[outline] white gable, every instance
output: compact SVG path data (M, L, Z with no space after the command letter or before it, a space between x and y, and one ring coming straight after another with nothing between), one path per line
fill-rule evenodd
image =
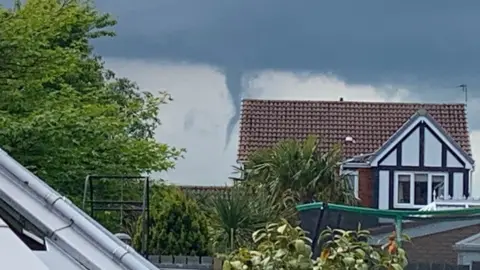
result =
M447 153L447 167L463 167L458 158L464 163L466 169L472 169L473 165L463 154L461 150L449 140L443 132L427 117L423 115L418 115L414 121L409 121L396 133L391 137L379 151L371 162L371 166L394 166L393 162L396 160L395 148L400 145L402 151L402 160L401 164L404 166L418 166L420 146L419 123L425 123L428 128L425 128L424 139L424 165L434 167L442 165L442 143L448 147ZM380 165L378 161L382 161Z
M395 166L397 163L397 150L395 149L394 151L389 154L388 155L381 163L381 165L390 166Z
M442 166L442 143L427 127L424 132L424 165L426 166L437 167Z
M420 131L418 127L414 129L412 133L407 136L408 135L405 135L403 143L401 145L402 153L402 157L401 164L404 166L419 166L420 162L419 156L420 148L419 139L420 141Z
M464 167L462 165L454 155L449 151L447 153L447 167L456 167L460 168Z

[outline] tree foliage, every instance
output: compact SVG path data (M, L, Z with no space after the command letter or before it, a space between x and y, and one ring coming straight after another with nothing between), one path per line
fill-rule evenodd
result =
M263 229L256 231L252 237L256 247L252 250L242 248L235 251L225 257L223 270L274 270L278 269L293 270L331 270L344 269L367 270L374 269L396 270L403 269L408 264L404 250L400 248L392 249L381 249L370 246L364 240L369 236L368 231L353 231L327 230L322 234L329 239L323 248L320 257L316 259L312 259L311 241L301 228L292 226L284 220L278 223L269 224Z
M93 54L90 39L115 35L108 28L116 23L109 15L98 13L88 0L29 0L23 5L19 5L14 9L0 8L0 91L2 95L0 102L0 146L21 163L51 184L54 188L78 202L82 195L83 180L87 174L138 174L171 169L183 151L153 140L153 133L159 122L159 106L171 99L165 92L155 96L150 93L141 93L135 84L124 78L116 78L112 72L104 68L100 57Z
M155 185L152 193L151 204L150 229L148 238L149 240L149 254L176 255L189 255L204 256L210 254L209 233L208 222L207 218L200 209L196 202L188 197L180 190L176 187L162 184L160 185ZM139 250L142 242L142 225L139 220L138 228L133 240L134 246Z
M319 141L316 137L310 136L305 141L287 140L280 142L273 147L259 150L253 153L244 164L243 172L247 184L252 185L255 189L264 188L279 202L289 199L293 204L317 201L333 202L347 204L356 204L357 200L347 179L339 174L342 157L341 147L335 147L329 151L321 154L318 149Z

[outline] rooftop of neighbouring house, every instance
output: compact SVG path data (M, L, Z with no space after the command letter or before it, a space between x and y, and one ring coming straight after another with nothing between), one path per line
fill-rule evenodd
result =
M442 220L442 218L435 218L430 215L421 215L420 213L424 211L436 211L460 209L473 208L480 208L480 198L470 197L472 198L455 198L439 199L420 209L419 216L417 217L422 217L423 219L411 221L407 221L403 224L404 234L412 238L425 236L464 228L480 224L480 215L476 214L470 214L467 219L466 216L458 216L454 219ZM370 241L372 244L385 242L388 236L395 230L395 225L392 223L383 225L369 229L372 235Z
M242 101L238 155L238 160L243 161L252 153L258 149L272 146L282 140L289 139L296 139L303 140L309 135L317 135L320 139L320 151L326 150L339 143L343 144L345 158L375 152L411 117L420 109L425 109L466 152L471 154L471 150L465 104L435 104L413 103L370 102L346 101L342 99L338 101L292 100L265 100L245 99Z
M187 191L197 191L202 192L202 191L221 192L230 190L231 186L203 186L185 185L181 185L178 187L182 190Z
M179 188L183 191L189 194L196 194L209 195L207 194L214 195L224 195L228 194L231 190L232 186L202 186L184 185L180 185Z
M433 211L446 210L457 209L476 208L480 208L480 198L474 197L470 197L472 198L454 198L438 199L419 210L422 211Z

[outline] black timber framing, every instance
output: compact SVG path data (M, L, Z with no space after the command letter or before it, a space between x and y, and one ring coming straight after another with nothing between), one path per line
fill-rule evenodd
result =
M435 172L443 172L448 173L448 178L447 180L449 195L453 197L454 179L454 172L463 173L463 195L468 197L469 185L469 170L465 168L465 163L440 137L432 128L422 121L414 126L407 134L378 161L379 167L372 168L373 186L375 190L373 193L373 203L372 207L378 208L379 202L379 188L380 186L379 171L388 171L389 175L389 208L393 210L394 174L395 171L399 171L412 172L416 171ZM419 131L419 166L402 166L402 144L417 128ZM442 150L441 159L441 166L439 167L425 166L424 153L425 155L425 128L441 143ZM447 167L447 157L448 151L459 161L463 168ZM383 161L392 153L396 150L396 165L390 166L381 165Z
M425 163L425 123L421 122L419 126L419 167L424 167ZM401 148L401 145L400 146Z

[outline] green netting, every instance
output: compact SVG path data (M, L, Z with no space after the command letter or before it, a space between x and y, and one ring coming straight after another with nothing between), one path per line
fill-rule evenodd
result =
M382 218L418 219L430 219L435 218L439 219L452 218L458 219L459 218L465 219L480 218L480 208L473 208L450 210L421 211L415 210L390 210L376 209L364 207L350 206L334 204L325 204L321 202L316 202L307 204L299 205L296 207L298 211L305 211L313 209L323 209L326 205L330 210L334 210L374 216Z

